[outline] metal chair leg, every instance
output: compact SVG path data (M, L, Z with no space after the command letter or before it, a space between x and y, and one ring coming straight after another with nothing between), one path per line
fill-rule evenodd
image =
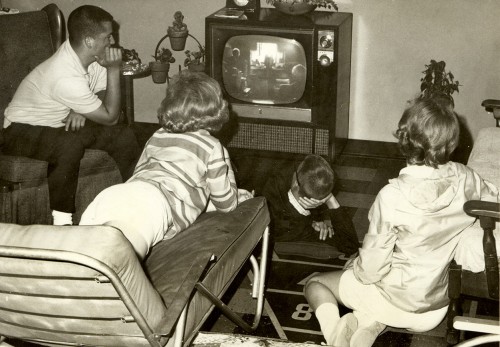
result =
M186 304L186 305L181 313L181 314L177 323L174 334L172 338L174 339L174 347L182 347L184 339L184 334L186 322L187 314L187 310L188 304Z
M252 297L257 299L257 304L255 316L252 325L250 325L234 312L216 296L212 293L199 281L196 285L197 290L204 295L228 318L247 332L252 332L256 330L259 324L263 309L264 303L265 281L267 263L269 242L269 227L266 227L262 237L262 251L260 265L260 270L256 260L253 255L249 258L252 264L254 275L254 280L252 293Z

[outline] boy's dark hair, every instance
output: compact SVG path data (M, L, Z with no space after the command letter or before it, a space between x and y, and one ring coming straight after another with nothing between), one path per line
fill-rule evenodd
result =
M217 81L204 73L195 73L184 70L172 79L167 89L166 97L162 102L158 111L158 116L161 126L170 133L180 133L191 132L204 129L210 132L218 132L229 119L229 113L227 103L223 98L221 90Z
M398 124L398 128L395 134L399 141L399 146L402 153L406 158L408 164L415 165L426 165L436 168L440 164L444 164L449 161L449 157L456 148L459 140L459 124L458 119L451 106L441 98L435 98L415 99L404 112Z
M332 192L335 178L333 170L327 161L319 155L309 155L298 165L296 172L296 178L299 188L299 195L320 200L324 198Z
M96 6L88 5L83 5L72 11L68 19L68 25L67 23L68 30L69 42L73 45L78 45L85 37L91 37L95 38L99 34L104 31L103 24L106 22L113 23L113 18L111 14L104 10Z

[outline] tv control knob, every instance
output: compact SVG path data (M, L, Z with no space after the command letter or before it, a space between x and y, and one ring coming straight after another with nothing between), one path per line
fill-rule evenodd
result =
M331 60L330 59L327 55L324 54L320 56L318 60L319 60L321 66L325 66L326 67L330 65L331 64Z
M331 35L323 35L325 36L321 36L319 41L320 45L323 49L328 49L333 47L333 39Z

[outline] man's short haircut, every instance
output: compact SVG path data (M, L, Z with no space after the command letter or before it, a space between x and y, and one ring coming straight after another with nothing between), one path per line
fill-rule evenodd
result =
M180 133L191 132L204 129L212 133L220 130L229 119L229 113L227 103L223 98L220 86L216 80L203 73L195 73L184 70L177 75L171 80L167 89L167 93L158 110L158 116L160 124L167 131L173 133Z
M333 191L335 175L332 169L328 162L323 157L312 154L305 157L305 159L298 165L296 172L296 179L299 186L299 195L320 200L324 198Z
M406 158L408 164L413 165L425 165L437 168L438 165L447 163L451 154L456 148L458 144L460 129L458 119L449 102L445 102L441 97L433 98L417 99L410 103L410 105L403 113L402 117L399 122L395 135L399 140L398 144L402 153Z
M111 14L104 10L96 6L88 5L83 5L72 11L68 19L68 32L69 40L72 45L78 45L81 41L87 37L91 37L95 38L96 36L104 31L103 23L108 22L113 24L113 18Z

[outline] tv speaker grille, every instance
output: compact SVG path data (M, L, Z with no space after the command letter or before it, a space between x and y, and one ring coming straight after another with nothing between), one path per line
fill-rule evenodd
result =
M237 131L227 146L229 147L269 151L306 154L313 153L321 155L328 155L328 130L299 127L294 127L275 125L248 123L241 122ZM314 141L314 132L316 132L316 137Z

